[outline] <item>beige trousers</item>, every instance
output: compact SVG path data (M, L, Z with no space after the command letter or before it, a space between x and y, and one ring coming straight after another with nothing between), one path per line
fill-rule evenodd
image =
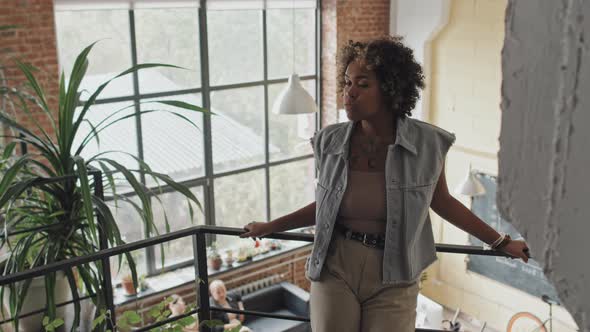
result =
M418 291L418 283L413 283L407 286L382 285L382 268L383 250L364 246L361 242L347 239L341 234L336 234L332 239L326 261L322 270L319 281L311 282L310 318L313 332L406 332L415 331L416 310Z

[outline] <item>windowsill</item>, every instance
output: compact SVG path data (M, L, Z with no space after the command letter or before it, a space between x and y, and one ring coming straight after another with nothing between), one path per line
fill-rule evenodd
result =
M126 295L122 287L113 288L114 306L120 306L161 294L174 288L184 286L195 282L195 269L193 265L185 267L181 268L172 271L149 277L146 277L145 281L149 287L135 295ZM228 266L224 263L219 270L213 271L208 267L208 275L209 279L223 273L230 272L281 255L285 254L312 244L307 242L295 241L281 241L281 249L273 250L266 253L257 255L251 259L244 262L234 262L232 266Z

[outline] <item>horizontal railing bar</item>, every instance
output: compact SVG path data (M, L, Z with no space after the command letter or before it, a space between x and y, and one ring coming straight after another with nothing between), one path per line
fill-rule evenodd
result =
M47 308L45 308L47 307L40 309L23 314L19 315L0 321L0 325L11 322L12 321L16 319L20 319L28 317L37 314L45 312ZM84 300L89 299L95 296L95 294L91 294L79 298L78 300L71 300L69 301L56 304L56 308L72 304L75 302L79 302Z
M8 275L4 276L0 276L0 286L43 275L48 273L66 269L75 266L88 263L108 257L112 257L132 251L156 245L199 233L229 235L238 235L244 233L243 229L216 226L200 225L142 240L107 249L101 250L89 255L72 258ZM265 237L267 238L300 241L313 242L313 235L309 234L289 233L286 232L282 233L274 233Z
M132 251L156 245L199 233L223 235L231 235L235 236L244 233L244 229L216 226L204 225L200 225L138 241L107 249L101 250L89 255L72 258L4 276L0 276L0 286L43 275L48 273L66 269L71 267L122 254ZM498 251L483 249L482 247L457 245L437 244L436 247L437 251L451 253L463 253L479 255L511 257L510 255ZM308 242L313 242L313 234L307 234L288 232L281 232L267 235L265 238Z
M134 332L141 332L150 330L164 325L184 318L192 315L196 313L198 313L198 309L194 309L187 312L177 316L171 317L168 318L159 322L148 325L137 329L133 329Z
M235 236L243 234L245 231L241 228L229 227L225 227L206 225L196 226L201 229L201 232L205 234L228 235ZM291 232L281 232L277 233L273 233L266 236L263 238L288 240L308 242L313 242L314 237L312 234Z
M487 256L495 256L506 257L510 258L513 257L503 252L489 249L485 249L480 246L465 245L443 244L436 244L436 251L439 252L449 253L466 254L478 255Z
M264 317L271 318L282 319L295 321L310 322L309 318L301 316L291 315L275 314L257 311L243 310L231 309L227 308L215 307L210 307L210 311L214 311L232 313L248 315Z

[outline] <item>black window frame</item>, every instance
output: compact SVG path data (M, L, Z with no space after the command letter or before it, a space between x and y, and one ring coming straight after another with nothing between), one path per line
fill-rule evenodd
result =
M213 171L211 115L207 114L203 115L203 132L205 171L205 175L180 182L191 188L202 186L204 197L203 205L206 225L216 225L215 218L214 183L216 178L257 170L264 169L265 173L266 205L266 217L269 221L271 214L270 180L270 167L313 158L313 154L309 154L270 162L269 143L269 114L270 110L268 89L270 85L289 82L287 77L269 79L268 74L267 19L267 9L260 9L262 13L263 73L263 80L210 86L207 23L207 0L201 0L198 12L201 79L201 87L195 88L153 93L140 93L138 72L132 73L133 89L133 95L111 98L97 99L95 104L106 104L118 102L132 102L136 115L135 119L138 154L140 160L144 161L144 150L142 126L140 112L140 101L146 99L200 93L202 98L202 106L206 109L210 109L211 105L210 96L211 92L248 87L257 87L262 86L264 90L264 124L265 158L263 163L256 165L218 173ZM315 11L315 74L300 76L302 82L310 80L315 81L316 102L320 110L315 116L315 130L321 128L321 79L320 75L321 57L321 1L317 0ZM156 260L155 247L147 247L146 252L147 275L150 276L191 265L191 259L163 267ZM132 65L136 65L138 61L135 22L135 12L132 8L128 10L129 20L130 43ZM171 187L163 185L158 193L166 193L174 191ZM144 237L148 238L156 233L147 227L144 231ZM214 236L207 238L207 245L215 240ZM140 181L146 185L145 176L140 175Z

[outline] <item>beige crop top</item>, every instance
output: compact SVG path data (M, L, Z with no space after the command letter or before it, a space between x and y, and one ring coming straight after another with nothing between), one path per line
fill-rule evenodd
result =
M358 171L350 170L346 190L343 196L338 215L337 222L355 231L371 233L381 233L385 231L386 219L386 199L385 176L384 172L376 172Z

